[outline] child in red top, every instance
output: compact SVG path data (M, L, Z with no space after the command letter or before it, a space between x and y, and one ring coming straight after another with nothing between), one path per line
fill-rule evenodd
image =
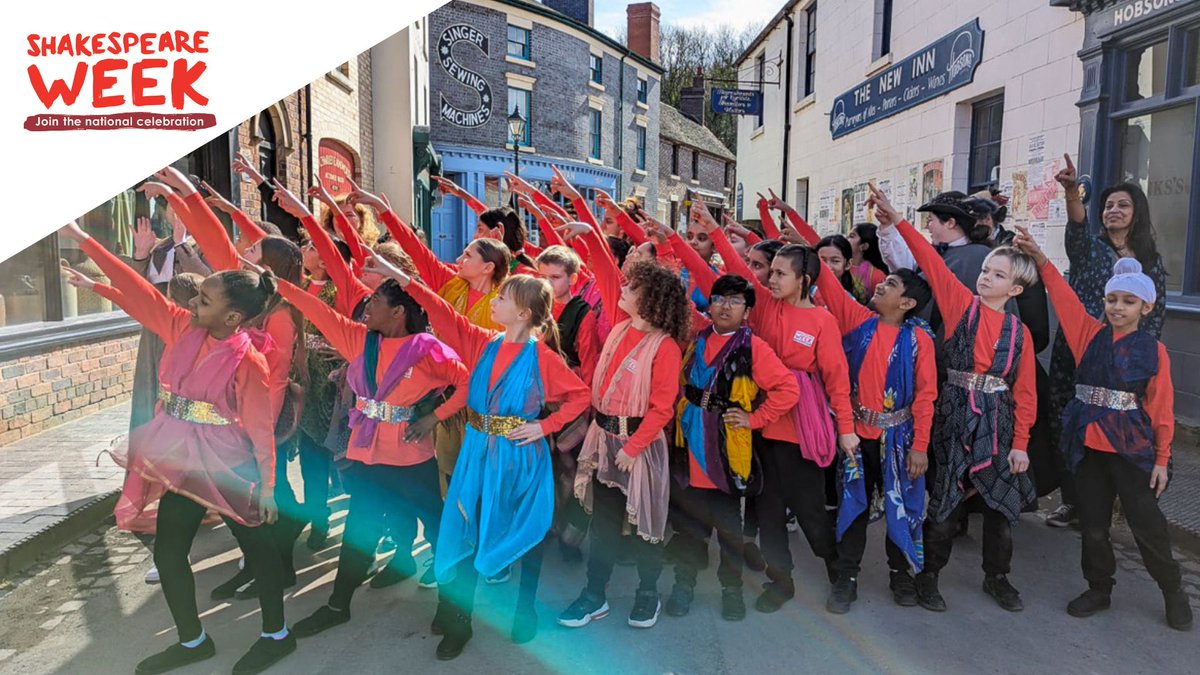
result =
M831 465L838 448L851 455L859 446L850 399L848 367L837 322L828 311L813 304L811 297L822 262L813 249L798 245L783 246L772 259L769 287L762 286L754 272L737 256L727 238L705 208L692 209L692 217L702 221L731 272L753 280L761 298L749 315L754 332L772 347L800 384L800 400L792 412L767 425L762 432L764 438L759 455L763 464L764 488L756 503L763 552L769 580L755 606L761 612L775 612L796 593L791 574L793 566L786 528L787 511L794 513L815 555L825 561L831 584L836 576L832 568L837 556L834 533L825 509L825 468ZM830 420L828 409L832 408L836 420Z
M72 223L60 230L60 235L75 240L112 281L113 286L100 285L72 270L71 283L111 299L164 340L165 348L159 374L161 404L153 420L130 432L127 481L115 511L119 524L139 515L144 508L158 499L154 558L180 642L138 664L140 672L163 672L215 656L215 644L204 632L199 619L188 552L207 509L219 513L237 540L259 583L263 633L235 668L235 672L260 672L295 649L295 637L288 633L283 616L283 589L278 552L264 526L276 520L274 422L269 406L267 361L253 342L268 346L270 336L252 335L243 326L262 311L275 291L274 276L227 270L206 278L189 311L174 305L145 280Z
M896 226L929 282L946 327L954 332L944 345L949 380L939 397L933 443L936 482L932 488L925 534L926 565L916 581L919 604L932 611L945 611L945 602L937 588L938 574L949 560L953 541L969 500L979 494L984 514L983 565L985 573L984 589L1004 610L1021 611L1020 595L1007 579L1012 557L1011 525L1017 521L1023 507L1037 498L1028 471L1029 459L1026 450L1037 407L1033 342L1029 331L1016 316L1005 311L1005 304L1037 280L1037 269L1031 258L1008 246L993 250L985 260L973 294L954 275L931 244L896 212L881 192L872 185L868 205L874 205L881 230ZM939 207L950 210L962 208L950 198Z
M370 296L361 323L351 322L292 284L283 281L279 290L311 320L350 365L348 379L357 401L350 416L349 466L344 470L351 495L337 577L329 603L293 627L298 638L313 635L350 620L349 606L355 589L366 577L385 529L389 526L399 549L386 568L402 578L414 575L416 567L410 553L419 518L424 524L424 535L436 555L442 505L431 431L438 421L448 418L465 405L469 373L457 354L427 333L426 313L394 280L387 280ZM453 396L440 403L438 393L447 387L455 387Z
M1193 620L1188 598L1181 589L1180 565L1173 558L1166 520L1157 501L1167 486L1174 427L1173 392L1167 347L1139 327L1140 320L1153 311L1157 297L1155 285L1135 258L1119 258L1105 288L1105 319L1103 323L1091 317L1081 301L1023 227L1014 244L1036 260L1077 366L1075 371L1076 397L1064 407L1062 448L1077 485L1077 505L1082 533L1082 570L1090 588L1068 604L1067 612L1079 618L1110 608L1116 566L1109 537L1113 501L1118 497L1142 554L1144 564L1164 594L1167 625L1178 630L1190 630Z
M433 628L445 635L437 650L438 659L455 659L472 636L471 621L477 576L493 577L518 560L522 561L521 586L511 636L515 643L527 642L535 636L537 624L534 602L541 568L542 543L553 520L554 488L548 445L544 439L587 410L587 388L566 365L556 349L557 335L551 314L552 294L547 282L520 274L505 280L492 304L492 320L508 329L503 334L477 327L428 287L415 283L399 270L376 258L371 266L395 280L427 311L434 331L461 356L472 372L468 389L466 433L445 501L434 568L451 604L441 605ZM559 408L539 421L543 409L552 402Z
M886 550L894 599L900 606L916 606L915 586L909 568L919 572L923 565L922 530L925 502L924 475L928 467L927 453L937 391L937 379L934 346L926 324L916 317L932 297L930 286L913 271L901 269L877 286L869 308L856 303L825 265L818 276L818 289L845 336L843 342L851 370L856 433L862 439L861 461L842 465L844 488L839 504L837 579L825 606L833 613L845 613L857 596L857 578L866 544L870 494L877 486L882 494L887 525Z

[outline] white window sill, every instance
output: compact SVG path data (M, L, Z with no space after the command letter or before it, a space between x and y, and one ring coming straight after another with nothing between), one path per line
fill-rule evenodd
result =
M868 65L865 75L867 77L871 77L878 73L892 64L893 60L892 53L890 52L873 61L870 65Z
M753 140L761 136L765 133L765 124L756 128L752 131L750 136L751 140Z
M339 70L326 72L326 79L332 82L347 93L352 93L354 90L353 84L349 78Z
M647 174L648 173L644 170L640 169L633 169L633 174L637 176L646 176Z
M643 110L649 110L649 106L648 103L644 103L640 101L636 101L636 107Z
M605 92L605 86L601 84L595 82L589 79L587 83L589 87L599 92Z
M602 159L592 158L594 157L587 158L587 163L599 166L604 166L604 163Z
M670 174L669 178L674 181L678 181L680 180L680 176L676 174Z
M505 59L507 63L518 65L529 68L536 68L536 63L530 60L510 54L506 54Z
M699 185L700 181L697 179L691 179L690 178L689 183L693 185Z
M810 94L803 98L794 105L793 113L798 113L811 106L815 103L815 94Z

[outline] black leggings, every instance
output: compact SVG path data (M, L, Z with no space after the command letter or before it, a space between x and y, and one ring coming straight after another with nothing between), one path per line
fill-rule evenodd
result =
M196 600L194 579L188 558L191 547L207 509L184 496L168 491L160 500L157 516L156 535L154 543L154 561L159 571L162 589L181 642L192 641L199 637L202 631ZM270 527L247 527L224 516L225 523L237 541L258 584L259 600L262 612L262 632L275 633L284 629L283 593L278 550L272 541Z
M619 489L607 486L593 478L593 510L589 540L589 554L587 574L587 589L593 596L604 597L608 583L611 577L619 549L623 545L622 533L626 519L626 495ZM639 591L655 591L664 565L662 546L645 540L635 532L623 543L629 546L636 561L639 575Z

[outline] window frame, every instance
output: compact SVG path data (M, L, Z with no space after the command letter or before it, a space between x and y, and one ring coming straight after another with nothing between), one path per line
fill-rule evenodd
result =
M589 52L589 81L599 85L603 85L603 65L604 59L603 55Z
M524 97L523 103L524 107L522 111L526 121L524 132L524 136L521 143L522 147L533 147L532 132L533 125L532 102L532 91L528 89L524 89L515 87L510 84L507 88L508 90L508 99L512 98L512 92L519 92L523 93ZM506 145L511 145L512 141L508 134L507 125L505 128ZM513 113L512 107L506 105L506 116Z
M806 25L805 64L804 96L808 97L815 93L816 62L817 12L818 4L815 2L805 9Z
M636 98L637 102L648 106L648 97L649 81L647 77L637 77L637 85Z
M678 143L672 143L671 148L671 170L670 175L677 177L679 176L679 153L680 147Z
M635 131L636 151L636 159L635 166L637 170L645 172L647 161L647 128L638 124Z
M603 110L596 108L589 108L589 136L590 140L589 157L596 160L602 160L602 144Z
M698 181L699 179L699 165L700 153L696 148L691 148L691 180Z
M979 151L990 153L994 147L996 156L996 167L1000 167L1003 130L1004 93L1000 93L975 102L972 106L968 161L968 194L998 186L998 179L993 181L989 170L987 176L980 177L975 174L976 162ZM989 124L989 134L987 139L982 142L977 138L980 126L985 115ZM993 130L990 123L993 118L993 112L998 105L1000 112L999 116L1000 124Z
M508 24L506 33L507 43L506 55L522 59L527 61L532 60L532 30L524 27ZM512 30L520 31L524 37L524 42L514 41L512 38ZM519 44L521 48L521 53L517 54L513 54L512 47Z

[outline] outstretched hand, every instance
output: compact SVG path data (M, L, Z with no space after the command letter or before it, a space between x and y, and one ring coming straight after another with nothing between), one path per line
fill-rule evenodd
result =
M70 240L77 242L82 242L90 237L78 226L76 221L72 220L60 228L57 232L62 236ZM146 219L138 219L140 221Z
M362 270L363 274L373 273L386 278L394 279L399 283L401 287L407 287L413 279L401 269L382 257L372 254L367 257Z
M168 165L155 173L155 176L165 183L182 196L186 197L197 192L196 188L184 174L172 166Z
M574 200L582 198L581 194L574 188L561 172L557 166L551 165L553 171L553 175L550 184L550 190L568 200Z
M306 206L277 179L272 179L272 185L274 189L272 198L278 206L286 212L295 217L301 219L312 216L312 214Z
M237 211L237 207L212 187L207 182L202 181L201 186L208 194L204 199L205 203L211 208L231 216Z
M371 208L378 212L383 212L388 210L389 206L384 198L368 192L364 190L356 183L351 179L347 179L351 188L351 192L347 195L346 202L354 206L360 204Z
M1027 226L1023 225L1015 225L1018 232L1017 236L1013 239L1013 245L1022 252L1034 259L1035 263L1040 267L1047 262L1047 257L1032 236Z
M587 224L582 222L575 221L565 223L555 228L562 237L564 241L569 241L578 236L586 234L591 231L591 227Z
M66 280L68 284L74 287L86 290L92 290L96 284L94 280L75 269L69 266L66 260L61 260L61 266L63 270L67 272L68 276Z
M231 164L231 168L234 172L248 176L257 185L261 185L266 179L257 169L248 154L242 151L235 158Z
M1055 176L1055 180L1061 184L1066 191L1075 190L1078 186L1078 177L1076 168L1071 159L1069 154L1064 153L1065 167L1058 172Z
M866 202L867 206L875 210L875 218L880 228L884 228L893 226L899 223L901 218L898 212L891 204L887 197L873 182L868 182L868 188L870 193Z
M695 223L700 224L710 234L719 229L719 226L711 214L706 206L699 202L693 202L689 214L689 221Z
M157 243L157 238L151 227L149 219L145 217L139 217L130 227L133 234L133 257L141 261L150 256Z
M769 188L770 197L767 201L767 207L770 209L784 211L789 207L787 203L782 200L774 193L773 189Z

